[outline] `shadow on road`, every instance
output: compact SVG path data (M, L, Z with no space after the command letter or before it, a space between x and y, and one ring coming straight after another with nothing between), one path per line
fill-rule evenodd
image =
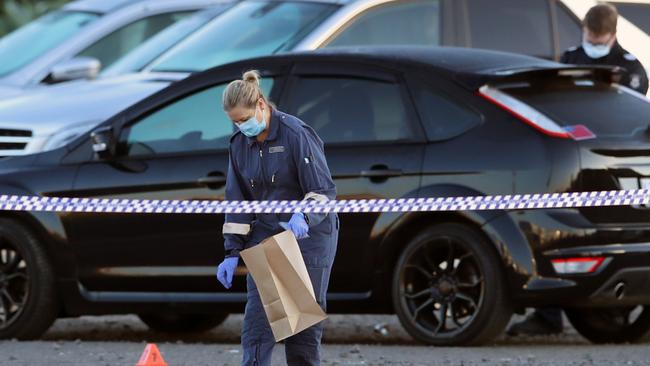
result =
M238 344L242 320L242 315L232 315L220 326L208 332L200 334L169 334L151 331L134 315L119 316L87 317L58 320L42 339L53 341L97 341L152 342L222 344ZM359 315L331 315L324 323L325 330L323 342L329 344L372 344L395 345L419 345L404 330L395 316ZM567 328L565 334L554 336L532 337L509 337L502 335L492 344L499 346L514 346L581 345L590 345L571 328Z

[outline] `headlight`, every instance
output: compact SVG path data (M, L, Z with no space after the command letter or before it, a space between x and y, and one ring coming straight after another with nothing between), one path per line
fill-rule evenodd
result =
M97 122L79 124L66 127L51 135L47 140L43 146L42 151L52 150L65 145L66 144L77 137L86 132L88 132L94 127L98 125L100 121L95 121Z

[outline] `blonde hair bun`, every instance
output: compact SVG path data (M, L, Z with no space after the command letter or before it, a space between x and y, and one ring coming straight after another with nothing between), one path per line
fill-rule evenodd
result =
M246 72L243 75L242 79L246 82L253 83L258 86L260 85L260 73L256 70L250 70Z
M249 70L244 73L241 80L235 80L229 83L223 92L222 99L223 107L226 112L238 106L242 106L246 108L254 108L257 102L261 98L266 102L268 102L263 93L260 86L260 73L256 70Z

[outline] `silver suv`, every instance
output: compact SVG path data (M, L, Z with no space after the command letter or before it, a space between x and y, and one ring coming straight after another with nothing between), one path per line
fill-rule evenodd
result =
M106 67L163 29L192 13L209 5L222 2L218 0L82 0L69 3L60 9L49 13L23 26L0 39L0 99L20 94L26 90L43 85L80 78L93 78L99 71L101 67Z
M412 44L424 46L439 45L487 48L529 54L550 59L558 58L565 48L580 41L580 19L595 0L385 0L244 0L237 3L146 66L141 72L87 82L76 82L53 86L21 98L0 102L0 156L19 155L58 148L76 136L87 132L103 120L191 73L245 58L295 50L308 50L336 46ZM618 36L624 46L632 52L638 51L625 41L629 36L621 32ZM646 40L641 45L647 45L647 36L639 32Z

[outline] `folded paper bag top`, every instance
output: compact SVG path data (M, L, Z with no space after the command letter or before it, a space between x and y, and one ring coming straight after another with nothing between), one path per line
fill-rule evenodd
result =
M327 316L316 301L312 284L305 263L294 235L291 231L287 230L266 239L256 246L243 250L240 254L255 282L276 342L291 336L327 318Z

